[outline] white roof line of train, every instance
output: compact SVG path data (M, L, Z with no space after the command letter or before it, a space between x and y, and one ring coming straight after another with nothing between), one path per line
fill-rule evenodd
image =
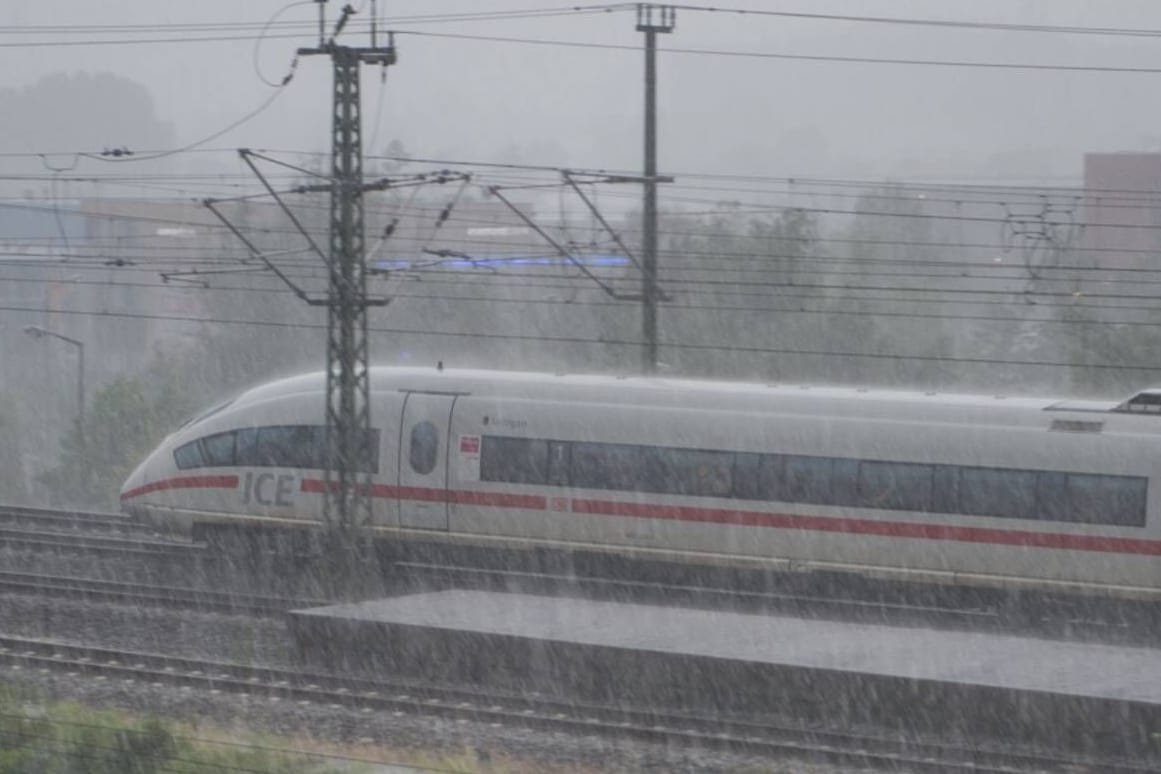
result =
M532 386L545 388L545 397L563 396L576 390L609 388L641 395L655 394L670 406L679 401L683 394L694 400L709 394L723 394L760 399L793 397L857 402L958 407L1002 407L1010 409L1108 412L1120 405L1122 401L1080 400L975 394L950 393L816 385L773 384L636 376L625 376L417 367L376 366L371 369L370 380L372 392L425 391L439 390L439 381L449 380L447 392L462 392L480 396L492 396L500 386ZM326 374L319 371L284 378L252 388L239 395L233 403L239 405L301 393L322 394ZM1161 389L1150 389L1137 394L1161 395Z

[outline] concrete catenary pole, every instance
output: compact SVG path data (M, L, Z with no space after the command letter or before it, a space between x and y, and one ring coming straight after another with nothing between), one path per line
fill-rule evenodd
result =
M643 284L642 288L643 312L643 339L645 343L643 355L643 371L647 374L655 373L658 365L658 330L657 309L659 297L657 278L657 214L656 195L657 173L656 118L656 34L671 33L675 25L675 7L640 3L637 7L637 31L645 33L645 104L644 191L642 252Z

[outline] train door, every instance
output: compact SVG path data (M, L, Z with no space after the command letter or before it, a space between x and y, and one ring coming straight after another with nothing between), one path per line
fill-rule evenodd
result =
M456 398L453 394L407 393L402 412L399 458L399 502L400 526L405 527L439 530L448 530L448 436L452 411Z

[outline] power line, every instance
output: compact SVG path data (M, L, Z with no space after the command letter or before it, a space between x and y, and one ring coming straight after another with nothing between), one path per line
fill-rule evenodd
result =
M822 21L832 21L892 25L1014 32L1141 37L1161 37L1161 30L1153 29L1055 25L989 22L985 21L915 18L761 10L755 10L716 6L676 5L678 9L691 11L741 15L755 17L772 17Z
M0 48L41 48L206 43L250 42L265 39L299 39L314 26L309 22L287 22L271 26L282 31L272 32L264 28L263 23L237 24L227 23L208 25L129 25L81 28L55 27L44 25L38 27L14 27L0 28L0 34L73 34L126 35L175 32L181 35L158 37L102 37L83 40L47 40L0 42ZM427 24L438 23L533 19L599 14L624 9L632 5L619 4L612 6L604 6L545 9L528 11L465 13L384 18L381 22L397 26L419 23ZM369 23L350 22L351 29L370 30ZM239 30L253 30L253 32L237 34Z
M900 353L872 353L849 351L744 346L733 342L682 342L662 340L659 344L667 348L682 350L732 352L742 354L785 355L945 363L973 365L991 365L1073 369L1112 370L1152 373L1161 371L1161 366L1106 363L1079 363L1068 361L941 356ZM451 331L374 327L369 331L396 335L435 338L460 338L474 340L528 341L544 343L596 346L641 347L644 342L623 339L485 332L481 331ZM50 314L120 319L143 319L226 325L247 325L301 330L306 329L325 330L326 326L319 324L230 319L226 318L197 318L174 315L78 310L49 310ZM0 306L0 311L45 313L44 308Z
M1002 266L994 263L924 260L856 258L810 254L784 253L738 253L729 259L714 253L668 250L663 253L670 258L667 276L675 282L693 286L728 281L746 276L760 277L775 274L789 278L786 284L791 287L810 287L794 280L803 277L864 277L877 279L942 280L953 283L1023 283L1029 280L1027 268L1023 264ZM0 268L24 268L45 270L106 271L121 259L131 264L120 268L140 272L164 271L185 266L238 266L239 258L211 258L182 255L167 256L164 264L155 261L146 263L136 256L122 251L116 256L95 253L63 261L0 262ZM1161 279L1142 278L1139 273L1156 274L1159 269L1142 269L1129 278L1098 276L1131 272L1127 269L1058 265L1037 266L1037 273L1066 272L1064 276L1041 276L1039 283L1086 283L1085 287L1123 285L1135 287L1161 284ZM392 270L398 273L426 273L480 275L482 268L457 269L441 265ZM502 271L503 263L491 259L484 267L507 279L540 277L536 273ZM313 262L279 261L284 268L322 268ZM901 267L900 271L863 270L866 265L884 264ZM945 285L930 291L957 292L955 288ZM38 256L34 253L10 252L6 255ZM936 272L915 271L920 267L940 269ZM1004 270L1008 273L980 273L980 270ZM1025 292L1023 287L1002 292ZM817 264L831 264L830 268L817 268ZM673 259L686 262L674 266ZM147 246L139 249L152 252Z
M1103 208L1124 208L1111 202L1129 202L1128 208L1137 209L1133 204L1161 203L1161 191L1085 187L1075 184L1064 186L1032 186L1017 184L934 183L877 179L847 179L737 175L686 171L675 173L684 181L670 186L669 190L700 190L789 197L812 197L821 195L850 198L868 196L881 200L939 202L960 205L992 205L1019 204L1010 197L1025 197L1029 206L1048 197L1066 197L1077 203L1099 204ZM560 167L419 157L381 156L367 155L368 159L526 172L544 172L560 175ZM81 183L154 179L190 180L199 179L222 181L234 176L224 174L175 176L162 174L136 176L60 176L59 180ZM52 151L0 153L4 158L95 155L94 151L58 150ZM778 189L755 189L751 187L722 187L692 185L685 181L699 179L770 185ZM628 174L622 170L597 169L588 171L572 170L578 174L606 175ZM0 179L27 180L49 180L50 175L10 175ZM317 156L321 154L306 151L266 150L267 153L292 153L304 156ZM236 153L232 149L200 149L204 153ZM140 151L144 155L171 153L173 149ZM986 199L971 198L990 194L1004 198ZM834 188L849 189L851 193L834 193ZM940 192L948 196L934 197L925 192Z
M1025 197L1030 205L1046 197L1067 197L1074 200L1095 199L1105 208L1110 200L1145 204L1161 202L1161 191L1087 187L1082 187L1079 182L1055 186L1033 186L1011 183L985 185L964 183L935 183L887 179L849 179L736 175L678 170L675 174L681 181L668 186L667 190L700 190L757 195L775 195L787 197L843 197L870 196L884 200L940 202L960 205L1013 204L1012 196ZM136 182L142 180L216 181L225 184L230 180L247 180L248 176L226 173L200 174L140 173L135 175L117 174L60 175L60 181L83 183ZM561 168L552 166L389 155L366 155L367 159L419 164L526 172L561 173ZM66 157L99 154L91 150L48 150L19 152L0 152L0 158L19 158ZM736 186L727 188L691 185L688 180L718 180L777 187L764 189ZM581 175L626 175L630 171L600 168L591 170L566 170ZM47 174L0 175L0 179L11 180L48 181L52 176ZM323 154L306 151L258 149L262 152L318 157ZM198 148L186 152L236 154L236 148ZM137 152L143 155L170 153L175 149L150 149ZM923 194L933 191L949 195L941 198ZM834 188L849 189L852 193L833 193ZM1004 198L977 199L990 194ZM707 203L721 202L720 198L703 200Z
M798 306L781 306L716 303L689 303L674 299L665 303L667 311L705 311L769 314L816 315L828 317L893 318L901 319L1078 326L1150 328L1161 327L1161 321L1108 319L1107 312L1161 312L1161 307L1119 306L1113 307L1083 304L1036 303L1034 309L1098 310L1106 314L1101 318L1007 316L942 312L936 313L893 311L899 299L835 294L805 294L786 297L764 293L727 293L731 297L749 297L786 303L798 302ZM584 308L595 307L624 308L624 304L601 297L594 300L529 297L517 298L489 295L469 295L442 293L412 293L399 290L393 293L393 298L432 301L479 303L491 306L525 306L548 305L563 308ZM201 287L118 281L75 280L58 282L44 279L2 277L5 282L168 289L200 294L208 290ZM284 287L215 286L212 291L286 295L291 293ZM833 303L849 302L892 304L892 309L880 310L835 308ZM511 291L511 286L476 282L473 288L478 291ZM920 301L911 300L912 304L938 304L942 307L957 304L986 305L986 302ZM564 285L542 285L539 289L592 290ZM806 308L804 301L820 301L833 306L818 309ZM1004 306L1030 307L1020 302L1013 302ZM437 284L463 285L463 281L443 282Z
M1147 67L1096 65L1081 65L949 60L802 54L674 47L661 48L664 53L766 60L806 61L851 64L868 64L1009 70L1100 73L1113 74L1160 74L1161 67ZM396 34L443 39L462 40L598 50L636 51L636 47L620 44L524 38L507 36L428 32L413 30L401 30Z
M880 210L843 209L832 207L755 206L749 209L736 210L726 213L720 211L706 211L701 215L717 215L730 214L749 215L772 214L793 211L811 215L852 215L870 218L978 223L1002 226L1010 224L1011 218L1007 217ZM89 218L132 221L220 230L224 228L220 223L115 212L72 210L69 213ZM1077 229L1092 230L1103 229L1118 230L1161 231L1161 224L1118 222L1090 222L1080 221L1068 224ZM1145 248L1124 248L1078 247L1074 249L1094 253L1141 254L1152 255L1158 252ZM973 243L927 242L920 240L909 243L958 248L968 246L983 248L1005 249L1012 246L1001 243ZM666 229L667 236L686 236L728 239L739 238L737 234L712 234L704 230L690 231ZM0 200L0 208L19 209L52 213L53 206L29 204ZM248 233L299 233L290 229L275 229L262 226L251 226L244 229ZM872 241L818 236L817 241L827 242L872 243ZM370 213L397 215L397 210L378 210L371 208ZM623 233L639 233L627 222L619 231ZM681 213L669 216L671 220L692 217L697 214ZM877 240L881 244L906 244L902 241ZM490 221L464 219L463 222L486 223ZM8 241L17 241L19 237L11 234ZM323 209L316 206L306 206L302 209ZM431 208L416 211L425 214ZM778 235L769 235L774 240Z
M1145 74L1161 74L1161 68L1106 65L1081 65L904 58L821 55L689 48L665 48L668 53L761 59L848 63L1039 71ZM846 15L743 10L702 6L676 6L687 10L836 21L987 30L1148 37L1161 37L1161 30L1099 27L1081 27ZM43 40L32 42L1 42L0 48L48 47L225 42L301 38L301 31L274 33L261 29L255 34L190 35L196 31L241 29L242 25L223 25L218 26L190 25L183 27L161 25L107 26L105 32L154 31L182 29L187 33L179 37L121 38L78 40ZM632 3L522 12L435 15L391 18L386 21L396 26L417 23L509 20L555 16L605 13L632 8ZM398 34L438 38L609 50L636 50L633 46L587 42L403 30L397 30ZM80 28L52 27L46 25L41 28L0 28L0 33L53 32L59 34L75 34ZM295 29L305 29L304 23L295 23Z
M196 32L277 29L291 29L312 33L318 28L316 19L272 21L178 22L170 23L122 24L0 25L0 34L116 34L140 32ZM379 24L427 23L504 20L597 14L632 9L636 3L614 3L582 6L532 8L503 11L459 12L436 14L414 14L379 17ZM370 29L370 22L356 16L345 25L349 31ZM304 3L293 3L279 11L275 18L296 5L314 4L315 0L308 0Z

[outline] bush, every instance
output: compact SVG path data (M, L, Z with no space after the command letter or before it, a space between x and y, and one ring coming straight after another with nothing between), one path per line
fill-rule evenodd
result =
M0 774L219 774L230 771L243 771L252 774L326 774L336 772L315 761L292 753L240 744L226 745L180 737L167 723L152 717L139 720L108 712L96 711L72 704L45 705L16 691L0 686Z

